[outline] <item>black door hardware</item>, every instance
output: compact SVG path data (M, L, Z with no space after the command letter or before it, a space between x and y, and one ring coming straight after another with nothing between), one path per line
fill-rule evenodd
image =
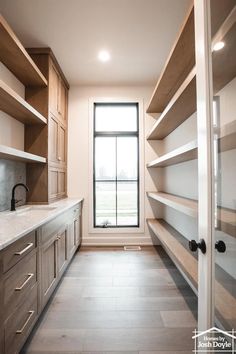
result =
M189 241L189 248L192 252L196 252L198 248L199 248L204 255L206 252L206 245L204 239L200 239L200 241L198 243L194 240Z
M216 242L215 245L215 249L220 253L224 253L226 250L226 246L224 242L225 241L220 240Z

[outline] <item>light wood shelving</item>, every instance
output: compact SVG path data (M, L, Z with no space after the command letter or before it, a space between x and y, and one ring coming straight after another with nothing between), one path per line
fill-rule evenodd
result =
M225 20L214 37L212 41L212 49L215 43L222 41L226 44L222 51L216 51L212 53L213 71L214 93L216 93L220 90L232 80L236 75L235 69L236 55L235 41L236 35L236 5L234 7Z
M189 251L188 246L188 240L184 237L176 230L170 225L162 219L147 219L147 223L148 225L161 243L167 252L181 271L186 274L193 288L197 290L198 276L198 262L194 254Z
M215 132L218 136L218 149L219 153L222 152L228 151L236 148L236 120L226 124L216 131Z
M47 119L35 109L20 96L0 79L0 109L24 124L47 124Z
M169 65L175 52L173 50L156 87L148 108L146 113L156 113L163 112L157 120L147 138L149 140L154 140L163 139L180 125L196 111L196 70L194 65L189 69L190 73L184 77L182 74L182 70L172 63L172 66ZM222 51L212 53L214 85L214 94L216 94L236 76L235 68L236 56L235 42L236 32L236 24L235 20L236 16L236 7L230 13L212 40L212 48L215 43L221 40L227 44ZM176 70L176 75L179 75L180 83L171 98L165 102L162 110L159 110L159 103L162 99L162 92L161 90L163 78L171 74L173 70ZM176 44L181 45L182 38L180 34ZM164 91L168 92L167 87ZM170 87L172 88L171 84L169 83Z
M198 214L198 201L166 193L162 192L147 192L147 196L152 199L170 207L187 215L192 217L197 218ZM218 221L217 229L222 231L226 233L231 236L236 238L236 212L235 210L219 207L218 206L217 213L217 223Z
M190 142L166 154L165 154L158 158L148 163L147 166L149 168L161 167L165 167L176 164L192 160L197 158L197 139ZM214 133L218 136L218 152L220 153L231 150L236 148L236 120L226 124L219 129L216 129Z
M169 255L176 265L181 271L185 276L193 289L197 292L198 274L198 264L197 255L189 251L188 244L188 240L176 230L166 222L161 219L147 219L147 223L150 228L154 234L162 244L165 249ZM215 282L215 298L216 304L217 314L223 317L228 323L232 323L232 319L235 318L236 306L236 301L235 297L227 288L223 286L222 279L217 279Z
M17 37L3 17L0 14L0 60L24 85L29 86L47 86L47 80L38 68L25 49Z
M147 109L147 113L155 113L162 112L168 103L174 95L179 88L183 81L195 65L194 30L194 10L192 5L188 13L174 45L168 58L165 66L161 74L154 91Z
M22 151L17 149L2 145L0 145L0 158L4 159L8 159L16 161L36 163L46 163L46 158L36 155Z
M147 166L148 168L155 167L164 167L184 162L198 158L197 157L197 141L195 140L182 146L166 154L165 154L158 158L148 163Z
M196 76L195 67L194 67L170 101L159 118L158 118L151 131L147 138L149 140L156 140L165 138L169 134L174 130L188 118L196 111Z
M198 205L197 201L169 194L162 192L147 192L147 196L152 199L154 200L162 203L189 216L196 218L198 214Z

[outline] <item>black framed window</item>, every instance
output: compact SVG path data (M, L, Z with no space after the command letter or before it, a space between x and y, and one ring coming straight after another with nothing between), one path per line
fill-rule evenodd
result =
M94 205L93 209L94 221L94 227L139 227L139 128L138 103L94 103L94 145L93 189Z

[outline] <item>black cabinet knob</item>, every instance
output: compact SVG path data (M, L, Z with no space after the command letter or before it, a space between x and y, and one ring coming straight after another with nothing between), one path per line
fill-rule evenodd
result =
M199 248L204 255L206 252L206 245L204 239L200 239L200 241L198 243L194 240L189 241L189 248L192 252L196 252L198 248Z
M226 246L224 242L225 241L220 240L216 242L215 245L215 249L220 253L224 253L226 250Z

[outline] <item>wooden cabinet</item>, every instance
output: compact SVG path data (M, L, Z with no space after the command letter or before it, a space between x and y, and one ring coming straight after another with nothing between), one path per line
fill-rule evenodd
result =
M65 126L53 115L51 114L49 118L49 162L51 165L61 167L66 165L66 156L67 134L67 130Z
M63 79L62 78L52 59L50 59L49 72L49 102L50 112L54 114L61 122L65 124L66 123L67 115L67 101L68 91Z
M52 200L50 201L60 198L64 198L62 197L66 196L66 169L64 168L60 169L56 167L51 167L49 170L49 177L50 181L49 192L49 200Z
M21 347L27 338L35 323L38 317L37 298L37 287L36 285L28 292L26 300L7 320L5 324L4 336L5 342L5 354L18 354Z
M57 274L57 233L50 238L50 240L43 245L41 253L41 285L40 289L41 297L41 302L43 306L46 304L56 286Z
M64 271L67 264L68 259L67 248L68 229L67 225L66 227L64 226L58 233L57 240L58 238L58 244L57 242L58 248L58 277L60 278Z
M57 285L77 249L81 239L81 232L80 223L82 208L82 202L78 202L77 204L34 231L23 237L1 251L0 252L0 354L17 354L20 350L30 333L34 325Z
M47 112L48 125L44 129L37 127L29 126L25 131L25 139L27 147L32 153L39 154L42 149L45 149L45 156L47 159L47 164L36 171L36 167L32 164L27 166L27 183L33 192L28 194L28 202L45 202L47 203L66 196L66 192L67 148L67 128L68 94L69 86L61 69L55 57L50 49L46 48L33 48L28 50L32 58L44 74L48 80L48 87L37 92L32 88L26 88L26 94L27 100L35 105L40 111Z
M59 97L59 92L60 78L59 74L52 61L53 60L50 60L49 69L49 102L50 112L54 114L56 116L58 115Z
M0 323L0 327L2 335L0 335L0 343L1 353L8 354L18 353L34 325L38 315L38 252L36 231L34 231L18 240L0 252L0 306L1 310Z

